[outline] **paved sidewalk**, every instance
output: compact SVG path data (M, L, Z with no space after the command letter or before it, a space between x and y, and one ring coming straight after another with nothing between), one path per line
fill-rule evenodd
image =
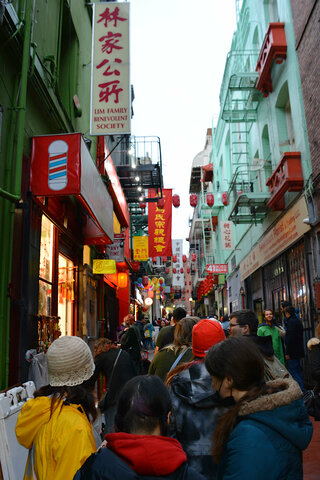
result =
M311 418L313 424L314 430L312 439L310 444L306 451L303 454L303 465L304 473L303 480L320 480L320 422L318 421L316 422Z

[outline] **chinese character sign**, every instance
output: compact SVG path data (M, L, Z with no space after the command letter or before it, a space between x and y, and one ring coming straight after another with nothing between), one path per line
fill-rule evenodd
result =
M180 295L179 299L181 296L181 289L183 289L185 285L185 281L184 274L183 272L182 275L180 269L183 268L182 254L183 252L183 240L179 239L179 240L175 239L173 240L172 241L172 245L173 255L176 255L177 259L176 263L172 263L173 268L175 268L176 272L177 273L173 273L172 278L172 286L176 287L180 287Z
M221 224L221 237L222 249L225 250L233 250L234 248L233 227L233 223L228 221L223 221Z
M150 257L165 256L172 256L171 234L172 218L172 189L163 189L164 207L163 209L158 208L157 202L148 203L148 222L149 244L149 253ZM149 190L149 198L155 197L157 193L153 190Z
M93 4L93 13L92 55L91 76L91 106L90 135L106 135L122 133L130 133L131 106L130 97L129 52L129 3L103 2Z
M149 258L148 240L148 236L134 236L133 239L133 248L134 254L133 254L135 262L136 261L147 261Z
M115 274L116 272L116 264L115 260L108 260L104 259L102 260L98 259L94 259L93 262L93 273L96 274Z
M226 264L207 264L206 271L207 269L207 273L216 274L224 274L228 273L228 265Z

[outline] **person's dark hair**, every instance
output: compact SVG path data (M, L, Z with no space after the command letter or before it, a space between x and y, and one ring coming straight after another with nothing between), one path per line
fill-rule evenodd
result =
M255 313L252 310L246 309L242 310L240 310L230 313L229 318L236 318L239 325L248 325L250 330L250 334L253 335L257 334L258 325L259 323Z
M34 393L34 397L47 396L52 396L51 401L51 416L56 407L59 408L59 403L66 405L72 404L81 405L90 422L93 423L97 416L94 398L92 390L92 386L89 379L88 381L84 382L80 385L72 386L62 386L54 387L50 385L43 386Z
M174 309L172 314L173 318L176 323L180 321L183 318L185 318L187 313L185 309L181 307L178 307Z
M219 462L221 458L224 448L229 436L237 423L239 411L243 403L253 400L262 395L279 390L279 386L272 386L265 384L264 377L264 363L261 355L254 343L244 336L238 337L231 337L217 344L210 349L205 359L205 365L210 375L222 380L227 377L232 378L234 387L240 391L247 392L236 405L221 417L214 432L213 439L213 448L212 453L215 461Z
M264 314L268 311L269 311L273 314L274 314L273 310L270 308L265 308L264 310Z
M150 435L159 424L160 426L160 434L164 436L168 435L168 424L167 422L168 414L171 410L171 399L168 391L161 379L154 375L141 375L133 378L126 383L122 390L118 401L117 412L115 418L115 430L119 432L132 433L143 432Z
M193 317L186 317L184 318L178 322L174 329L174 340L173 344L177 347L186 346L191 346L192 344L192 330L194 326L197 322Z
M292 306L292 303L291 302L282 300L280 303L283 308L285 308L289 306Z
M171 321L171 319L173 316L174 315L170 312L169 314L168 312L168 321Z
M287 313L291 316L295 316L295 307L294 307L291 305L287 306L286 306L284 310L285 310L285 313Z

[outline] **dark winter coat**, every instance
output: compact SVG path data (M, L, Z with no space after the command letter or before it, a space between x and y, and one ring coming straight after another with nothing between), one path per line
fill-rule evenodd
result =
M140 350L141 352L141 346L140 335L138 330L136 326L132 326L122 335L121 340L121 348L129 353L131 357L135 362L140 361L141 357Z
M91 479L110 480L137 480L141 479L148 480L164 479L177 480L205 480L203 476L187 466L185 453L177 440L167 437L151 435L136 435L124 433L116 433L105 436L109 447L102 449L89 457L85 463L75 476L73 480L87 480Z
M211 453L213 432L221 414L225 413L226 409L221 407L219 402L214 396L215 392L212 387L212 379L202 362L193 362L190 367L177 375L172 380L169 387L169 391L172 401L172 412L170 416L170 433L173 437L178 439L187 455L189 465L208 479L216 479L217 467L213 460Z
M315 405L315 419L320 421L320 339L316 338L313 338L309 340L307 345L309 350L309 357L311 374L312 378L315 382L315 392L316 396Z
M302 450L306 449L312 438L313 428L307 412L302 400L300 387L294 380L280 379L269 382L280 387L276 393L265 395L244 404L240 409L237 425L232 432L224 448L222 458L219 464L218 480L298 480L303 480L302 461Z
M290 316L287 320L287 326L285 339L286 353L292 359L299 359L304 357L305 353L304 354L303 333L303 328L301 320L295 316Z
M119 351L118 349L111 349L107 352L104 352L98 355L95 360L95 371L92 380L94 382L98 379L100 372L104 375L106 379L108 389L108 393L105 399L104 409L106 409L110 406L115 404L117 401L122 388L126 383L129 380L136 375L136 370L130 355L122 349L112 375L111 383L110 384L111 373Z

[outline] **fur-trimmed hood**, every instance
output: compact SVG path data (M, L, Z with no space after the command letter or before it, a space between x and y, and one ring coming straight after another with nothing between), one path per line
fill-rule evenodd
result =
M257 426L261 425L261 429L267 427L281 435L294 445L300 450L304 450L308 445L311 439L313 429L302 399L302 394L299 386L293 379L277 379L267 383L277 388L274 393L266 394L254 400L245 403L240 407L239 416L240 425L244 420L248 420Z
M277 379L266 383L275 387L278 387L278 391L274 393L264 395L252 401L246 402L243 404L239 412L239 416L243 416L267 410L270 411L282 406L289 405L297 399L302 397L301 389L300 388L296 381L289 379Z
M307 342L307 346L309 350L311 350L313 346L319 345L320 343L320 339L315 337L313 338L312 338Z

